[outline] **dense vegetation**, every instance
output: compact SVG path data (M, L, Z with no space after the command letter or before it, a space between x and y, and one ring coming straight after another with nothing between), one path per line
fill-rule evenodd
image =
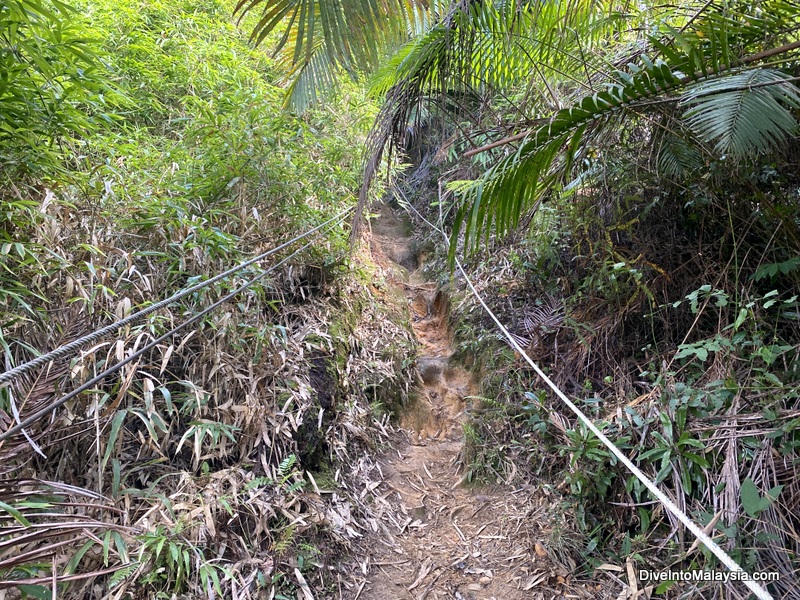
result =
M367 164L368 181L385 149L404 153L412 164L397 194L452 231L448 260L463 252L495 309L549 374L638 465L703 525L708 525L724 548L749 571L780 571L782 580L770 588L779 596L796 594L798 458L798 218L800 6L792 1L623 6L599 2L453 4L378 70L373 88L385 98L371 138L372 161ZM497 344L491 322L468 296L458 315L462 353L486 373L482 415L467 426L473 477L499 481L510 475L532 482L545 475L564 496L558 512L575 516L553 532L552 547L561 548L566 562L590 570L603 562L652 564L656 555L668 565L690 568L717 564L707 551L687 553L692 541L640 485L508 348ZM740 597L734 586L681 587L667 581L656 592L713 597Z
M661 3L578 2L561 3L497 2L432 4L422 21L413 17L424 9L416 3L400 3L395 18L408 24L411 40L398 50L385 40L391 58L379 65L371 87L384 101L371 136L365 179L370 183L386 150L412 163L396 194L451 230L450 260L464 249L493 305L557 381L683 507L716 532L722 545L749 570L779 571L784 579L772 589L780 595L796 593L797 515L798 267L798 206L800 6L792 1ZM468 426L474 474L494 479L528 465L527 478L548 474L566 494L563 501L578 517L573 539L553 540L574 560L595 566L609 557L649 563L653 545L670 552L669 565L714 565L707 553L687 555L683 529L650 504L639 482L621 469L601 443L574 420L508 350L498 352L491 323L474 304L458 315L464 354L486 372L485 415ZM329 19L325 31L365 27L352 19ZM300 22L293 37L311 48L315 38ZM713 586L700 592L715 597L738 594L727 586ZM329 4L346 14L357 0ZM339 48L336 35L325 38L327 47Z
M320 565L350 541L352 530L343 499L353 476L347 465L376 438L366 387L402 394L409 334L397 327L397 343L361 350L364 327L387 318L363 282L369 278L358 261L347 261L347 222L333 225L310 239L315 242L273 273L57 411L0 444L0 587L23 597L168 597L189 592L194 598L292 594L302 584L322 589L338 578ZM339 99L301 119L281 110L283 91L273 83L285 73L230 23L234 5L220 0L196 2L80 1L68 7L59 2L17 0L1 5L3 74L0 90L0 231L2 235L0 286L0 338L7 369L271 248L351 206L361 177L357 152L376 111L361 91L343 85ZM0 389L0 416L5 430L200 311L302 246L298 244L121 330L119 341L103 340Z
M486 1L478 3L337 1L167 2L14 0L0 6L4 34L0 78L0 338L8 368L307 229L353 204L360 185L362 214L384 168L397 175L391 195L452 233L448 246L420 220L418 233L440 251L428 269L452 295L460 357L484 375L479 417L466 422L467 480L542 483L554 498L551 549L576 573L589 575L604 563L713 568L716 559L692 540L518 359L450 270L460 256L492 306L549 374L619 446L749 571L780 571L773 594L797 598L800 393L800 6L794 1L655 3ZM73 597L295 595L307 586L342 597L345 584L327 559L353 549L356 493L366 463L355 458L381 435L380 415L406 393L412 343L390 298L349 248L346 228L338 225L271 277L57 413L0 445L0 585L24 597L49 598L52 577ZM6 429L213 302L265 268L255 266L205 293L193 295L76 357L0 389L0 416ZM741 598L744 591L717 583L692 588L666 583L654 591L667 597ZM369 324L380 321L385 343L379 348L363 343ZM246 42L278 50L277 63Z

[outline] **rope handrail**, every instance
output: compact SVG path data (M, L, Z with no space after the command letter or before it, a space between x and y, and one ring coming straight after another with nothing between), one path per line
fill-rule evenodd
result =
M207 280L180 291L165 299L137 312L39 356L0 374L0 386L7 383L28 372L70 354L84 345L94 342L108 334L142 319L146 316L159 310L179 300L192 293L217 282L224 278L245 268L299 241L334 222L339 222L355 208L352 207L341 212L332 218L276 247L227 270Z
M515 338L500 321L480 295L459 260L455 257L455 264L465 280L471 292L494 322L514 349L521 355L537 374L586 426L614 455L629 471L641 481L652 495L671 513L732 572L740 574L740 580L760 600L774 600L772 595L763 587L754 581L737 562L732 559L726 552L687 515L610 440L596 426L541 369L528 355ZM441 233L447 245L451 242L443 229L433 224L423 216L408 202L404 200L403 205L411 209L428 225L435 231Z

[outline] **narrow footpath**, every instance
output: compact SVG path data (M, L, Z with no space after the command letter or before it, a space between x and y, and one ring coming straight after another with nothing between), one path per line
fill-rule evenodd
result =
M464 414L480 388L475 376L453 360L452 338L448 323L448 299L421 275L424 257L415 252L408 222L399 212L381 204L378 218L372 222L372 249L375 260L387 270L389 283L402 289L408 301L413 329L419 343L418 370L421 375L415 399L400 420L400 427L393 448L378 461L385 481L378 499L381 529L370 542L371 554L367 560L367 583L357 596L366 600L454 599L461 600L522 600L571 597L588 597L584 594L571 595L568 570L550 557L546 542L554 537L544 526L550 503L544 495L526 487L519 489L503 486L472 488L464 482Z

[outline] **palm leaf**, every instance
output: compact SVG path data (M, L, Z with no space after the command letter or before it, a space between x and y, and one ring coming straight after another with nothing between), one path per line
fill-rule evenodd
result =
M503 159L484 173L466 193L465 202L457 214L457 224L453 233L453 248L460 232L460 222L465 221L466 248L475 248L483 232L487 238L493 226L497 235L504 236L516 226L522 213L532 207L558 181L566 177L584 135L589 130L601 130L614 114L635 104L674 88L681 81L664 62L654 63L643 57L644 68L633 67L633 74L618 72L616 81L607 84L607 90L582 98L573 106L560 110L544 125L533 131L523 142L515 153ZM563 149L570 149L563 155L562 172L554 172L555 161Z
M319 101L321 90L327 92L337 89L339 76L337 63L331 60L330 56L324 50L321 43L318 43L308 59L299 64L292 65L286 78L287 84L283 108L290 108L298 113L302 113Z
M772 69L756 69L751 71L732 75L692 86L682 98L681 105L688 108L684 114L684 121L700 140L713 144L717 153L738 158L747 157L773 149L788 137L798 132L798 123L790 110L800 108L800 89L787 81L787 75Z
M332 74L344 70L352 74L371 70L388 48L405 40L413 24L419 22L423 5L417 0L390 0L383 2L376 0L240 0L233 11L242 17L254 11L260 11L260 16L251 33L251 40L257 45L263 43L282 24L286 28L275 46L275 52L288 64L291 74L305 80L299 83L290 78L290 105L305 106L316 100L322 92L331 88Z
M785 61L798 46L797 41L768 52L734 60L733 48L721 48L739 29L755 38L751 23L744 25L732 18L714 19L714 29L702 21L696 25L699 34L688 35L672 29L672 46L653 36L649 41L667 60L652 60L641 54L638 65L629 64L627 70L617 70L605 84L606 90L577 99L572 106L556 112L547 123L528 133L515 153L500 159L470 187L461 186L463 205L458 211L450 251L456 246L462 225L465 232L465 249L474 249L482 237L488 238L492 230L502 237L517 225L521 214L535 205L544 195L567 177L576 149L584 143L580 137L600 135L618 117L661 109L663 105L652 101L662 96L690 107L684 118L687 128L697 136L699 142L715 142L717 151L743 157L771 148L797 130L797 123L789 109L800 106L800 93L779 71L760 69L731 74L729 70L734 62L745 64L759 60L763 57L783 54ZM684 145L682 158L687 168L699 159ZM690 89L681 97L674 94L688 85ZM770 27L783 20L763 19ZM674 161L669 167L676 169L679 165Z
M479 126L486 113L484 99L498 91L527 85L532 72L544 79L556 69L562 71L575 70L578 64L587 65L575 43L580 39L590 41L599 38L599 29L607 25L601 3L594 0L575 0L565 3L532 3L520 0L506 2L456 3L429 23L428 30L405 45L378 71L373 82L372 90L385 98L369 141L365 174L359 205L359 215L366 201L366 192L386 149L390 152L402 146L406 130L419 125L419 115L434 112L440 117L437 121L445 127L464 122ZM481 213L479 209L473 213L476 220ZM599 66L590 70L597 73Z
M670 132L663 136L660 144L656 161L656 166L659 172L671 178L681 178L698 171L704 165L701 154L697 147L689 141Z
M361 201L385 148L399 145L421 106L432 108L450 129L473 128L460 142L474 144L475 139L495 140L464 153L465 158L501 147L499 159L487 168L474 162L484 173L470 186L459 183L456 195L461 201L453 234L451 251L463 229L469 250L493 231L503 236L517 226L521 216L568 179L576 159L592 139L612 131L621 120L662 112L672 116L677 101L689 108L683 128L687 140L654 135L661 143L659 159L667 170L689 172L698 165L697 147L710 140L726 151L744 153L749 135L759 149L770 147L795 130L789 110L796 102L792 86L767 75L748 75L756 88L735 79L746 66L777 57L786 62L800 46L796 40L798 4L781 0L762 2L759 15L753 17L751 7L734 3L721 7L705 2L672 9L675 25L621 51L613 67L591 57L592 32L606 33L620 18L607 5L579 0L566 3L530 3L519 1L457 5L423 36L407 45L382 71L375 88L387 97L373 132ZM536 115L497 128L488 99L500 97L539 78L556 110L548 120ZM705 99L720 103L712 118L696 107ZM755 109L772 111L760 123L751 121ZM602 18L583 11L587 7L600 7ZM624 21L648 23L650 15ZM517 150L507 150L512 142L520 142ZM538 127L520 133L520 129L533 124ZM471 97L481 100L470 108ZM571 18L564 27L558 19ZM570 107L559 109L571 97ZM574 22L581 17L589 24Z

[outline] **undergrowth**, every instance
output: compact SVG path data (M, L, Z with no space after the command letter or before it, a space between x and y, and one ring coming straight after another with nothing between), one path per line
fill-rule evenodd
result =
M469 258L468 268L488 302L539 365L628 456L716 539L746 570L781 573L772 590L789 595L796 589L797 506L800 478L797 471L800 320L797 149L796 143L785 152L747 164L712 163L706 176L676 182L640 165L644 159L621 148L606 150L600 177L576 193L563 193L529 215L529 227ZM552 543L566 564L587 576L604 564L624 565L628 558L643 569L659 557L663 568L723 568L705 548L686 553L694 540L550 391L499 333L481 307L457 283L442 281L454 293L456 344L461 359L482 372L483 397L474 400L466 430L465 464L473 480L493 483L546 480L561 498L558 514L572 516ZM664 582L650 591L670 597L738 598L736 590L722 584L706 584L700 589ZM434 221L439 215L435 189L407 194ZM406 182L437 181L437 167L424 162L406 175ZM446 273L445 254L436 267Z
M380 385L402 398L412 339L370 292L365 257L348 258L347 221L317 235L317 242L275 273L74 401L0 444L0 587L23 597L293 597L306 585L322 590L350 585L336 563L359 535L358 486L371 463L361 455L384 435L371 410L367 390ZM283 74L265 53L253 50L230 21L233 5L223 0L193 2L77 1L74 8L44 0L25 0L0 6L14 50L1 53L11 77L0 97L0 177L0 336L6 368L21 363L281 243L352 205L360 176L356 151L376 110L359 90L344 83L337 101L300 118L281 110L283 91L272 82ZM266 265L254 265L66 359L0 388L0 418L5 429L55 400L263 271ZM393 341L378 349L364 343L375 324Z

